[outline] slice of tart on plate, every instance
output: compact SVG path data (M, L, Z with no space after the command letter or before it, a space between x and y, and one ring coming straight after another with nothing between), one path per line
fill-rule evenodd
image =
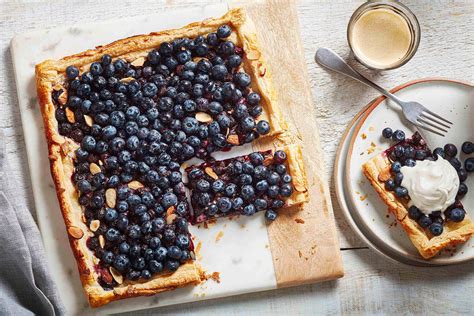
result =
M366 162L362 167L363 172L373 187L404 229L413 244L423 258L428 259L433 257L443 249L467 241L474 233L474 224L461 203L461 199L467 193L467 188L464 182L467 176L466 172L461 166L461 162L456 158L457 150L453 144L447 144L444 149L440 148L431 151L419 133L415 133L412 137L406 139L403 131L397 130L393 132L387 127L383 132L384 137L393 139L396 143L385 151Z
M217 163L210 154L255 141L260 138L277 137L287 130L287 125L274 101L276 96L271 84L270 73L261 54L253 25L242 9L233 9L222 17L194 23L180 29L135 36L55 61L48 60L36 66L36 85L47 137L51 170L71 246L77 262L82 283L90 305L96 307L119 299L153 294L201 282L204 277L203 270L195 260L194 247L187 225L212 218L209 209L193 202L194 209L187 203L186 186L190 187L194 196L197 188L202 191L209 189L204 182L184 182L180 169L185 161L195 157L203 159L207 165L194 170L211 167L213 180L223 180L228 196L213 195L221 215L226 212L230 201L234 214L246 214L244 208L266 211L268 220L275 220L277 209L308 201L307 184L300 147L290 142L284 142L281 150L263 151ZM237 163L251 161L253 167L242 171L236 184ZM196 211L210 216L196 216ZM254 196L247 195L253 189ZM221 166L219 171L212 167Z

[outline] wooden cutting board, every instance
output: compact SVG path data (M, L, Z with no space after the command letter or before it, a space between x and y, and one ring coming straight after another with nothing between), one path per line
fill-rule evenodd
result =
M220 271L220 283L209 281L195 287L188 287L150 297L143 297L114 302L94 311L98 313L114 313L247 293L338 278L343 275L341 258L326 180L322 179L322 164L317 128L307 72L298 30L298 21L294 3L263 2L256 5L244 5L257 27L260 41L271 70L280 105L286 117L296 141L302 145L310 187L310 201L302 210L294 209L282 211L277 221L267 226L262 214L230 220L222 219L208 229L190 227L196 243L202 245L198 260L208 272ZM148 16L132 17L122 20L83 24L50 30L41 30L15 37L11 45L19 103L38 220L44 243L49 264L63 300L70 314L81 314L94 312L87 305L77 273L77 266L70 249L50 174L41 116L37 103L34 82L34 64L46 59L56 59L128 36L184 26L188 23L224 14L228 8L224 3L218 5L181 9L177 13L159 12ZM180 15L179 21L172 17ZM256 147L269 145L260 143Z
M255 4L236 2L233 7L244 6L257 27L259 41L271 70L273 82L277 92L278 102L288 123L296 142L302 145L309 186L310 202L304 205L303 210L297 207L279 214L278 220L267 227L278 288L338 278L343 276L343 268L327 180L323 178L323 162L315 111L304 54L299 32L299 25L295 1L266 1Z

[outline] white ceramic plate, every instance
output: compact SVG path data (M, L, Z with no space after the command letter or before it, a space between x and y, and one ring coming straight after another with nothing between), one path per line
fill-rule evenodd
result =
M423 265L442 265L458 263L474 259L474 244L472 240L449 251L444 251L439 255L429 261L423 260L402 229L392 215L388 215L387 208L372 188L361 172L361 165L369 159L387 148L389 144L380 137L381 130L388 125L394 129L401 129L409 133L415 130L399 115L397 105L382 98L378 98L361 111L348 128L340 145L335 169L336 189L339 201L349 222L362 239L379 252L395 260L410 264ZM407 83L392 90L402 99L417 101L454 122L454 126L445 138L425 133L423 135L431 148L443 145L449 141L459 146L465 140L474 141L474 87L468 84L440 79L425 79ZM474 216L474 177L470 176L466 183L471 190L462 201L470 216ZM461 154L461 160L466 158Z

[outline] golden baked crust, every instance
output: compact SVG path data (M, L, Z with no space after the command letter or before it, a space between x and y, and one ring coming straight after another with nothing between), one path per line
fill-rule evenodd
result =
M150 295L188 285L200 283L204 277L202 269L195 261L182 265L175 273L158 275L146 282L132 282L126 281L110 290L105 290L98 282L98 273L95 267L98 261L86 244L87 237L94 235L87 226L78 201L78 194L72 182L74 152L78 145L73 140L59 135L54 106L51 92L63 90L60 100L67 100L67 91L64 87L65 81L65 71L67 66L74 65L82 72L87 71L91 63L97 61L105 54L132 62L146 56L148 52L157 47L163 42L183 37L194 37L216 31L221 24L229 24L235 30L230 39L245 50L243 66L252 78L252 88L260 93L264 110L262 118L269 120L272 132L268 135L278 135L287 129L287 125L279 109L275 107L275 92L271 85L270 73L264 61L257 42L254 26L242 9L232 9L222 17L189 24L183 28L130 37L55 61L48 60L36 65L36 78L37 92L44 123L49 152L50 165L62 213L68 233L70 244L76 259L81 280L90 305L95 308L111 301L135 296ZM308 200L306 175L305 177L300 149L289 146L289 156L297 158L290 162L290 167L296 187L295 195L287 202L292 205L301 203Z
M288 172L292 177L292 181L295 192L285 201L285 206L291 206L298 205L303 203L308 202L309 198L307 178L304 166L302 153L301 146L296 144L292 144L281 148L277 148L285 151L287 155L288 167Z
M410 239L423 258L428 259L434 256L442 249L451 246L467 241L474 233L474 224L467 214L464 220L458 223L450 221L444 224L444 232L439 236L431 236L427 230L422 228L416 221L409 218L408 213L407 205L400 200L391 192L385 189L383 180L390 171L390 162L384 153L383 153L371 159L362 166L363 172L379 195L392 213L396 216L397 220L402 226L408 235Z

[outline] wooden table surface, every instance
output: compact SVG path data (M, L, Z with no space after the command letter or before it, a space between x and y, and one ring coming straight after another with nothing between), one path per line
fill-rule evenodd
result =
M353 232L346 222L335 198L332 178L334 157L340 137L347 124L364 105L377 96L377 92L339 75L326 72L313 62L315 49L323 46L331 48L345 57L350 56L345 33L350 15L362 1L321 1L300 1L298 9L303 43L319 125L326 166L326 176L329 181L346 274L344 278L337 281L183 305L143 311L142 314L165 313L219 315L276 313L280 314L339 313L362 314L422 314L427 313L474 314L474 262L451 267L429 268L411 267L389 261L368 248ZM5 136L7 155L12 171L11 177L15 177L18 184L17 194L24 197L25 203L33 210L33 201L18 107L9 45L12 37L16 34L34 29L69 25L75 23L147 14L155 10L163 10L179 6L202 5L202 1L129 1L122 3L107 1L88 3L19 3L11 1L0 3L0 45L1 49L0 96L0 126ZM474 1L455 1L405 0L404 4L411 8L420 21L422 32L420 47L414 58L407 64L399 69L380 73L369 71L351 61L354 66L383 86L389 88L413 79L438 76L474 82Z

